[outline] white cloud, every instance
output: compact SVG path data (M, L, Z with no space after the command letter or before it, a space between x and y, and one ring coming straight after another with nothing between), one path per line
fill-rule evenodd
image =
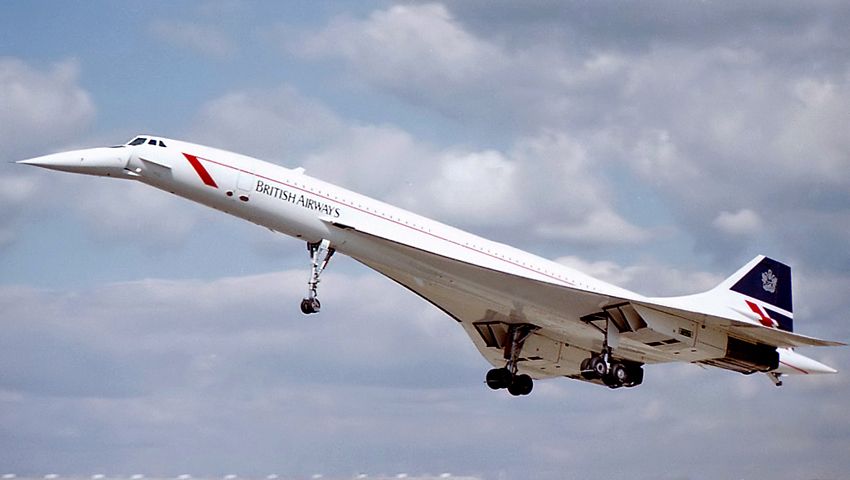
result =
M40 226L46 224L56 226L56 211L65 216L74 215L74 221L84 225L89 240L100 246L107 244L130 244L147 250L172 249L183 244L207 219L215 218L215 222L222 223L227 220L218 212L131 180L85 176L44 170L22 165L11 165L7 167L15 173L0 179L0 200L5 208L0 211L0 247L7 246L17 240L21 225Z
M335 114L323 105L302 95L290 86L283 85L277 88L262 90L238 90L207 101L200 109L190 130L192 138L198 142L229 149L273 161L280 161L287 165L307 152L324 145L338 135L343 127Z
M74 396L146 396L158 391L167 397L190 388L200 391L239 388L248 393L289 384L336 385L339 375L348 376L343 384L447 388L457 385L457 379L443 378L426 369L413 379L406 371L428 364L435 368L472 360L466 368L478 369L483 363L461 329L451 319L389 281L371 273L364 276L346 275L330 271L323 277L321 295L324 305L322 317L305 318L297 308L306 283L307 271L295 271L203 281L153 279L112 284L84 291L53 292L14 287L0 287L0 303L4 312L4 370L2 390L40 392ZM435 348L451 358L431 359ZM33 352L28 345L37 340L43 348ZM404 311L405 322L399 322L397 314ZM97 378L105 373L113 378Z
M606 158L605 168L625 168L631 180L651 186L675 216L677 223L695 238L697 249L723 258L732 255L749 255L766 247L783 251L797 248L800 226L812 222L807 234L833 239L850 237L836 229L846 215L842 206L850 171L847 136L838 133L843 123L840 112L847 109L850 93L844 86L846 74L819 77L776 70L765 51L719 46L692 49L658 43L645 50L625 54L619 73L626 82L611 89L621 94L617 103L607 103L613 123L595 126L593 137L579 137L594 157ZM825 263L813 250L806 261ZM592 138L604 138L604 144L594 144ZM766 218L783 218L777 222L765 222ZM832 220L818 220L824 214Z
M603 207L598 210L591 212L586 217L571 224L549 224L543 223L536 226L536 231L542 238L556 240L565 240L587 245L634 244L643 242L650 238L650 233L630 223L614 212Z
M496 151L485 151L463 154L449 152L442 155L428 184L425 200L429 205L429 210L439 212L438 217L467 224L492 224L496 218L500 222L511 223L516 222L524 210L521 205L517 179L519 166Z
M20 165L9 165L5 162L20 160L36 154L43 154L84 131L95 116L95 107L89 93L78 85L79 67L77 61L71 60L55 63L49 68L42 70L16 58L0 57L0 143L0 205L0 248L9 246L18 239L18 229L25 210L31 214L44 209L46 195L37 175Z
M584 245L636 244L651 238L650 232L627 221L615 211L615 192L605 176L601 166L581 140L569 135L555 131L549 131L533 137L520 138L511 153L522 173L522 181L519 190L524 213L530 220L531 229L545 239L556 239L569 241Z
M173 248L183 243L197 226L205 219L214 216L213 212L204 207L192 204L190 201L158 191L154 191L149 186L129 180L81 178L72 178L65 184L68 188L66 192L79 191L71 208L79 213L80 219L91 227L90 232L100 241L125 243L130 242L148 248Z
M17 221L25 207L33 202L36 192L36 182L35 178L16 175L0 176L0 205L4 205L0 212L0 249L9 246L17 237Z
M841 78L823 78L808 76L792 79L784 85L785 93L782 123L776 127L776 136L770 147L769 155L799 180L807 180L827 185L831 188L843 188L850 180L850 140L843 125L847 110L850 109L850 71Z
M468 30L444 5L433 3L415 5L397 5L372 12L367 18L357 19L345 16L336 17L318 32L295 32L291 28L279 27L272 40L284 44L291 55L306 59L339 59L347 66L355 82L362 81L383 91L387 91L412 104L436 109L440 113L466 124L471 121L532 132L539 126L541 117L550 119L573 107L573 102L562 95L550 95L573 77L571 73L575 65L565 65L561 53L551 49L531 52L514 52L503 46L479 37ZM588 65L589 79L612 67L601 61ZM594 81L585 81L584 85L594 85Z
M328 138L326 144L306 156L304 163L308 174L382 200L410 198L417 186L426 183L433 171L433 166L438 154L432 147L419 141L406 131L391 125L372 125L346 124L335 137Z
M310 56L341 56L360 72L381 84L393 88L408 88L412 90L425 87L429 90L441 84L455 85L484 80L494 64L500 61L501 53L491 45L480 40L463 29L443 5L435 4L397 5L371 13L366 20L338 17L320 32L306 35L290 47L294 53Z
M603 447L607 440L588 440L587 432L598 428L645 432L646 442L623 458L623 464L640 465L649 473L692 467L692 449L723 444L730 428L739 428L742 443L760 440L767 452L740 451L736 444L719 453L725 458L775 463L776 453L788 447L784 441L762 443L775 425L765 425L762 413L766 404L795 434L795 447L800 453L821 455L824 441L842 437L850 426L838 416L844 404L846 385L819 385L820 410L800 412L800 405L809 404L812 391L803 385L809 378L789 379L780 400L767 380L683 365L648 367L645 385L624 393L563 378L538 382L532 395L521 400L487 389L480 380L488 367L459 327L441 312L377 274L353 275L330 271L322 284L323 313L307 319L296 309L307 271L299 270L205 281L153 279L104 285L93 289L49 291L0 286L3 336L0 340L1 423L16 433L12 441L0 439L6 454L21 453L20 437L39 440L26 446L31 455L69 449L82 441L95 442L98 456L130 447L141 453L116 462L115 470L140 470L155 460L164 465L198 464L215 471L249 468L285 454L312 465L351 471L353 454L365 467L387 469L386 453L401 444L418 452L409 467L460 471L474 469L489 478L502 467L519 479L528 469L514 466L517 445L494 446L487 440L507 428L526 439L521 454L545 471L540 478L556 478L568 464L573 470L601 472L612 478L625 478ZM570 258L564 262L636 285L671 272ZM597 455L563 456L549 449L554 442ZM331 435L342 458L313 450ZM498 463L503 454L512 457L508 464ZM695 274L684 274L679 279L700 277ZM847 448L846 440L833 448Z
M742 209L735 212L722 211L713 221L713 226L723 232L732 235L746 236L757 234L764 228L764 224L760 216L755 212L749 209Z
M631 159L630 166L640 174L642 179L656 185L661 185L672 182L683 182L689 184L699 181L701 173L699 167L688 162L671 138L670 131L662 129L648 132L636 141Z
M847 158L836 153L849 147L846 138L838 134L839 112L850 102L850 91L835 84L834 80L784 76L771 70L764 57L747 50L716 48L694 51L659 46L647 55L633 57L628 71L630 103L644 113L643 118L649 128L641 135L656 146L650 155L658 158L652 167L639 170L647 180L657 180L657 176L690 201L721 202L732 188L750 198L763 193L770 186L807 180L822 181L832 185L837 181L846 182ZM771 179L771 182L752 182L753 178ZM654 126L661 127L661 135L650 129ZM638 142L637 152L645 143Z
M620 22L640 40L634 45L584 30L589 26L568 14L570 7L546 9L550 15L524 15L517 24L502 26L479 6L427 4L379 9L362 18L338 16L317 32L309 32L296 39L286 37L291 52L303 58L338 59L359 80L410 103L513 138L515 146L524 138L541 139L541 131L566 132L594 164L569 187L582 192L582 180L595 177L590 198L609 208L591 209L578 193L559 203L567 216L584 209L578 221L550 222L541 230L568 239L574 233L588 239L587 232L619 223L629 243L648 238L645 232L617 214L617 190L603 191L605 175L650 186L700 249L721 257L749 247L749 241L768 237L785 249L796 234L791 230L824 201L840 202L850 178L850 139L842 128L850 100L846 72L837 67L813 69L777 54L786 38L780 34L788 25L773 18L753 20L772 32L764 38L752 38L748 30L731 37L692 37L678 31L639 32L640 22L655 22L642 16L625 19L623 12L607 12ZM816 55L827 45L844 45L835 25L811 24L812 18L791 7L784 21L805 25L806 41L793 47L797 59ZM764 218L787 217L792 206L797 212L793 221L765 224L762 236L738 230L728 239L729 216L718 219L718 212L736 213L743 203ZM726 10L711 14L723 32L739 20ZM576 31L609 43L574 44ZM551 34L547 29L562 21L564 36ZM686 8L674 14L685 17L695 13ZM832 224L838 224L842 214L835 212ZM449 48L443 40L450 39L458 48ZM521 160L505 151L508 160ZM832 230L821 236L837 236Z
M77 60L67 60L56 63L46 69L40 69L14 57L0 57L0 139L0 156L4 160L20 160L9 155L19 155L35 147L55 146L84 131L95 116L95 107L89 93L78 84L79 66Z
M612 261L590 261L574 256L566 256L555 260L560 263L599 279L631 290L647 296L672 296L698 293L711 289L722 281L723 277L703 271L686 271L666 265L648 261L624 266Z

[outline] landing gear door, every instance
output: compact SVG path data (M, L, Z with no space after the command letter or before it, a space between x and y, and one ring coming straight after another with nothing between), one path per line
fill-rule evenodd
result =
M242 171L239 171L237 179L236 192L236 197L243 201L248 201L256 183L256 179L254 175L250 173Z

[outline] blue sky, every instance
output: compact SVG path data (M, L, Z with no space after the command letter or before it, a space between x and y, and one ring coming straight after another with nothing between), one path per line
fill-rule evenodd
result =
M796 327L801 333L847 341L850 279L850 138L846 125L850 102L850 9L842 2L753 2L744 6L713 2L442 2L206 2L4 2L0 7L0 415L0 468L19 473L266 475L452 472L484 478L842 478L849 471L850 417L846 412L848 375L790 379L778 390L765 379L683 365L649 367L643 387L620 392L562 379L536 383L534 395L517 400L489 391L481 382L488 367L459 328L440 312L350 259L335 258L324 287L322 316L306 320L296 309L307 277L307 258L301 243L134 183L40 171L7 162L68 148L123 143L137 133L147 132L213 145L290 166L305 166L309 174L558 261L641 293L673 296L708 289L760 252L794 267ZM850 369L845 348L804 351L844 372ZM611 435L622 449L609 456Z

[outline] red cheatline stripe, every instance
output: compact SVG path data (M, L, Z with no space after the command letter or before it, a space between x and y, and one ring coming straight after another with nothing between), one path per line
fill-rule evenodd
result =
M780 361L780 363L788 367L798 371L804 374L809 374L809 372L793 365L786 362L784 362Z
M760 316L760 321L764 326L771 327L775 327L774 321L765 314L757 305L750 301L746 301L747 304L753 312Z
M212 178L209 173L196 156L185 153L183 153L196 172L205 184L214 188L218 188L218 186Z

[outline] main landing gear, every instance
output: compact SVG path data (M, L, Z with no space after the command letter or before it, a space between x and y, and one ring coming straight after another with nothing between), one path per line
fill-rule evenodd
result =
M636 363L613 360L609 348L602 353L583 360L580 367L582 377L588 380L594 380L601 379L604 384L611 388L632 387L642 384L644 371L641 365Z
M617 328L612 322L608 321L604 333L603 351L582 361L580 366L582 378L589 380L600 380L610 388L633 387L642 384L644 373L641 363L614 360L612 355L613 349L609 342L609 332L611 328ZM611 332L615 343L618 339L617 333Z
M301 311L305 314L312 314L320 311L321 305L317 297L317 288L320 281L320 276L335 252L335 249L331 248L329 240L323 239L319 242L314 243L308 242L307 246L311 259L311 276L308 282L306 297L302 300L300 305Z
M507 333L507 341L505 345L504 356L506 360L506 366L502 368L496 368L489 370L486 376L486 383L492 390L506 389L514 396L528 395L533 390L533 380L528 374L518 374L518 360L524 342L538 327L528 324L516 324L510 326Z

